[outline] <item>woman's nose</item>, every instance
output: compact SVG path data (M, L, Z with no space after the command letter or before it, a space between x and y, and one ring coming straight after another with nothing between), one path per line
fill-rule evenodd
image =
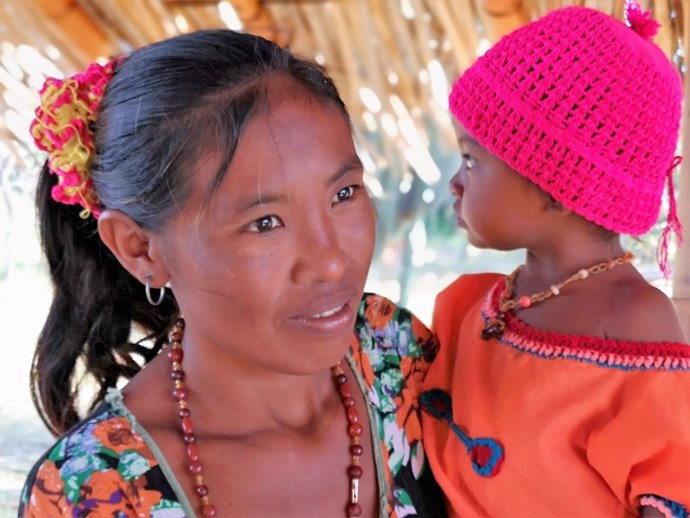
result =
M298 244L299 252L294 264L292 276L295 283L302 285L325 282L331 282L339 280L345 272L346 256L343 249L339 245L337 237L331 229L326 235L316 236L302 236Z

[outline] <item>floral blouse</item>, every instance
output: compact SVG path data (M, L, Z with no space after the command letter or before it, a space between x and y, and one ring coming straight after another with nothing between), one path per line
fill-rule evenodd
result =
M154 442L125 406L120 392L113 389L95 412L63 436L34 466L23 490L19 508L19 517L104 517L129 518L140 517L167 518L194 517L195 513L168 464ZM428 466L422 446L418 397L424 377L437 349L437 343L430 331L411 314L381 296L365 294L360 305L351 347L347 357L367 402L378 482L380 517L401 518L409 516L430 517L445 516L443 499Z

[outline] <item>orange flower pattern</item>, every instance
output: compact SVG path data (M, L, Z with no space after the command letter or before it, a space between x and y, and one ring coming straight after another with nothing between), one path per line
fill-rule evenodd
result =
M54 463L50 461L46 461L40 468L37 474L36 481L36 485L41 489L32 496L33 499L32 504L26 516L30 518L38 518L50 516L54 510L60 510L61 514L65 514L68 509L64 492L64 484L60 476L59 471Z
M431 477L423 451L419 399L423 380L438 348L436 338L416 317L383 297L370 294L364 297L360 306L355 336L351 347L354 360L362 375L366 387L368 400L376 409L376 420L387 482L389 487L387 507L390 518L402 518L408 516L443 515L441 508L431 509L426 507L434 495L426 494L420 499L418 484L423 477ZM439 493L438 498L442 508L442 498Z
M27 480L19 506L19 517L34 518L58 517L85 518L111 517L116 518L144 518L162 516L173 518L183 518L185 514L172 489L167 482L153 453L143 438L133 426L132 422L109 403L104 403L99 410L61 438L34 467Z
M137 430L123 404L120 393L116 391L107 397L100 409L60 439L35 466L29 476L20 501L19 516L25 518L65 517L76 518L141 518L182 518L191 514L173 489L180 484L167 478L146 440ZM382 461L387 488L386 515L392 518L445 516L442 497L427 465L422 447L418 397L423 379L437 350L437 342L429 330L411 314L383 297L366 293L361 302L351 346L352 359L363 380L365 396L374 412L372 427L379 435L378 454Z

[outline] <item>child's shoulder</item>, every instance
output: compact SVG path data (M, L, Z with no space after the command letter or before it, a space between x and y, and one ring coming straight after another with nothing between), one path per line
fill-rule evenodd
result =
M493 286L506 276L495 273L480 273L478 274L463 274L437 294L433 310L432 327L437 333L442 329L455 329L459 321L463 319L479 302L483 301Z
M661 342L686 343L686 339L672 301L660 290L641 278L630 281L621 281L610 293L610 316L606 323L606 335L620 339L656 343Z
M441 306L448 304L454 306L461 301L470 301L474 302L477 298L482 297L501 279L506 276L498 273L476 273L461 275L438 293L436 305Z
M501 279L505 278L505 274L495 273L471 273L469 274L463 274L458 277L443 289L439 294L454 293L466 294L477 290L485 292Z

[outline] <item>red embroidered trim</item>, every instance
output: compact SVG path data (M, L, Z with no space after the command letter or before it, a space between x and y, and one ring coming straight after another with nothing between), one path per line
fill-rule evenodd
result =
M628 370L690 370L690 346L678 343L666 342L650 343L625 341L580 335L572 335L540 330L526 324L510 312L505 318L506 326L504 334L500 341L517 349L546 358L561 358L578 360ZM483 316L488 321L496 315L500 295L505 285L503 278L491 289L484 302L482 309Z

